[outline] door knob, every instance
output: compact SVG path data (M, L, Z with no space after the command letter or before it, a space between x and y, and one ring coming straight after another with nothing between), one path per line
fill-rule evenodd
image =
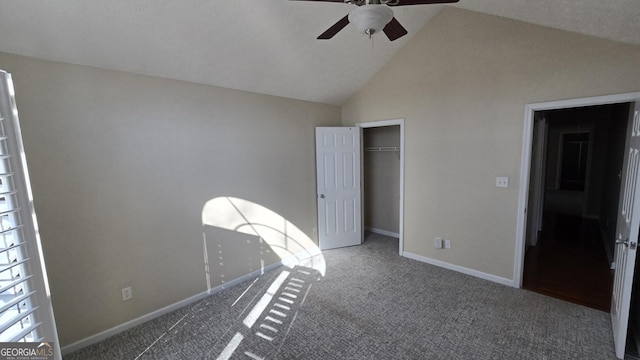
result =
M325 198L325 195L324 194L320 194L320 198Z

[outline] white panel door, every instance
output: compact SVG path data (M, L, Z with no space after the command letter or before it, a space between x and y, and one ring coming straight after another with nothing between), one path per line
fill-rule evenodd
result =
M621 196L618 216L615 258L616 267L614 281L611 309L612 328L613 328L616 355L620 360L624 357L634 271L640 222L640 194L638 170L640 159L640 120L639 116L640 102L635 102L635 108L632 112L633 116L632 125L628 140L629 146L625 156L623 177L624 181L621 188Z
M318 226L319 247L322 250L361 244L363 235L362 229L361 170L361 129L357 127L317 127L316 132L316 147Z

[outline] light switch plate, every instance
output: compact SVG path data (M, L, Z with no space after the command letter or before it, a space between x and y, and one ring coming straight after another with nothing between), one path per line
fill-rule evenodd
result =
M435 238L434 241L434 245L436 249L442 249L443 247L443 239L441 238Z
M125 301L132 299L133 294L132 293L132 287L130 286L126 287L121 289L122 296L122 300Z
M496 187L501 188L508 188L509 186L509 178L507 177L497 177L496 180Z

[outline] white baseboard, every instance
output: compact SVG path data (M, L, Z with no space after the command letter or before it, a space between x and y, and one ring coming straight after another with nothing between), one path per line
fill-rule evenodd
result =
M210 295L207 291L203 292L150 313L116 326L73 343L65 346L61 348L62 355L66 355L104 340L108 338L146 322L183 307L205 298Z
M366 227L365 230L373 233L391 237L398 238L399 238L399 233L396 233L384 230L374 228Z
M221 291L239 284L282 266L283 261L268 266L261 270L257 270L203 292L137 318L65 346L61 350L62 354L66 355L104 340L117 334L176 310L196 302ZM486 273L441 261L414 254L409 252L403 252L402 256L415 260L480 278L508 286L514 287L513 280L500 277ZM391 236L399 236L396 234L386 232L381 235ZM373 229L368 229L370 232L378 233Z
M404 251L402 256L415 260L462 273L511 287L516 287L514 284L514 280L505 278L490 274L471 269L430 258L408 252Z
M65 346L61 348L62 355L66 355L104 340L117 334L174 311L203 299L209 296L217 293L223 290L237 285L243 282L257 277L265 273L282 266L282 261L265 267L264 269L254 271L248 274L242 276L190 297L152 312L114 327L80 340L71 344Z

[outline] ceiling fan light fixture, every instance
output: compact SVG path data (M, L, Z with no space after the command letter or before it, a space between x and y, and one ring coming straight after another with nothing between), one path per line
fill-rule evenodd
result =
M366 34L370 36L383 30L386 25L393 19L393 11L386 5L362 5L352 10L349 14L348 18L350 23L354 25L358 31Z

